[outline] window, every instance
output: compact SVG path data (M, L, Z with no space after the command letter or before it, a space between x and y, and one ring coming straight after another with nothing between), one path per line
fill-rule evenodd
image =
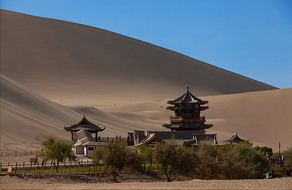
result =
M90 150L94 150L94 147L88 147L89 152Z

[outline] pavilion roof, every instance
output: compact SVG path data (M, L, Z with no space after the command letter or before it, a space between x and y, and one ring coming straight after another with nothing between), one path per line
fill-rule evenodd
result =
M208 103L208 101L204 101L200 99L195 96L189 91L189 87L187 85L186 87L186 91L179 97L173 100L171 100L166 103L171 104L181 104L179 103L188 104L194 104L192 103L204 104Z
M210 124L195 124L189 123L183 124L177 123L179 124L164 124L163 127L164 127L176 130L182 129L187 131L190 130L188 131L195 130L202 130L210 128L214 125Z
M226 141L232 142L235 142L236 143L244 141L244 140L240 138L237 134L238 133L235 133L231 136L233 137L229 137L231 138Z
M102 127L99 125L95 125L97 124L91 123L84 115L82 119L82 120L76 124L72 125L68 127L65 127L63 128L67 131L77 131L84 130L94 132L102 131L106 128L103 126Z

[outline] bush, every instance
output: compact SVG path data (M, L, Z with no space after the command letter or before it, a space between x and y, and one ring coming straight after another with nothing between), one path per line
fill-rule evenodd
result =
M255 147L255 150L263 154L268 158L270 159L272 157L273 153L272 148L266 147L267 146L261 147L257 147L259 146Z
M71 161L75 160L76 158L73 151L72 150L73 146L69 144L65 144L64 141L58 140L56 138L52 137L47 137L47 140L44 140L42 143L44 150L37 155L37 157L43 157L45 162L46 162L49 160L51 160L53 164L57 171L58 171L59 166L59 162L65 161L67 159Z
M288 150L283 153L284 157L284 159L288 167L292 167L292 148L291 146Z
M154 150L150 147L147 146L143 144L144 145L140 145L138 148L139 151L142 159L144 160L144 164L145 166L146 162L149 162L151 165L152 167L153 159L153 154Z
M227 153L226 157L222 162L220 166L221 170L221 177L225 178L226 179L236 179L259 178L263 178L263 174L267 172L271 169L271 165L269 159L265 157L262 153L257 152L256 150L252 148L251 144L244 142L236 145L229 151Z
M154 156L154 161L161 166L160 168L162 172L166 175L167 179L169 182L176 179L179 175L191 175L193 172L196 165L196 156L193 149L180 146L177 146L174 139L171 139L171 140L165 143L157 143L153 156Z
M196 178L205 179L213 179L218 177L218 170L219 168L217 156L218 155L216 147L212 145L212 142L208 141L201 141L198 146L196 150L197 159L198 159L197 163L197 167L195 169L195 176Z
M110 168L110 173L113 177L113 180L116 181L118 175L122 169L126 166L132 167L134 169L141 171L141 166L142 162L141 158L138 157L137 153L132 153L123 141L116 140L112 142L108 142L105 147L97 149L93 154L93 162L96 164L100 162L101 159L103 163L109 170Z

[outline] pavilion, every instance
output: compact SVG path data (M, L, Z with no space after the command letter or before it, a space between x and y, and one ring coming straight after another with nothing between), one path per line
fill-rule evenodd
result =
M129 145L133 145L138 146L144 144L154 146L158 142L164 142L174 138L178 144L189 146L193 146L197 145L200 141L205 140L209 140L216 144L217 142L216 134L206 134L206 129L212 128L213 124L205 124L206 120L204 116L202 117L200 116L200 112L208 109L208 106L204 106L209 102L200 99L195 96L189 91L188 85L185 92L177 98L173 100L169 100L167 103L171 105L165 108L174 111L175 116L170 116L170 124L163 124L163 128L164 127L172 131L135 131L132 133L128 133Z
M86 156L91 157L91 153L96 149L96 146L104 145L104 142L99 142L98 133L99 132L103 131L106 127L99 125L97 125L91 122L84 116L83 116L82 120L76 124L72 125L68 127L64 127L65 130L71 132L71 138L73 142L74 152L77 155L82 155Z

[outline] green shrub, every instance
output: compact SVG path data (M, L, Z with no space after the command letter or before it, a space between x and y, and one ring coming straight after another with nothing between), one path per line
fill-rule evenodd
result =
M196 165L196 156L193 149L180 146L177 146L174 139L172 139L165 143L157 143L153 154L155 162L160 165L160 168L162 172L166 175L167 179L169 182L176 179L178 176L183 175L187 175L187 176L192 174Z
M288 167L292 167L292 147L291 147L286 151L284 151L283 156L284 156L284 160Z
M98 163L99 163L101 159L103 163L109 170L110 168L110 173L113 177L113 180L116 181L118 175L122 169L126 166L128 166L139 171L141 171L141 169L142 159L138 157L137 153L132 153L128 147L127 148L126 143L118 140L116 140L112 142L109 142L102 148L97 149L93 154L93 162L97 164Z
M258 152L254 149L252 148L251 144L244 142L236 145L229 151L228 151L226 156L224 160L223 160L220 165L221 173L220 171L221 177L222 177L226 179L237 179L258 178L263 178L263 174L267 172L271 169L271 165L269 159L263 155L264 154Z
M72 150L73 146L69 144L65 144L64 141L60 140L55 139L57 138L51 137L47 137L47 139L42 142L42 144L44 148L45 149L36 156L39 157L43 157L44 161L46 162L49 160L51 160L53 164L57 171L58 173L59 163L60 162L64 161L67 159L71 161L74 161L76 158L73 151Z
M216 147L212 145L212 142L208 141L201 141L198 146L196 150L197 159L198 159L197 163L197 167L195 169L195 176L196 178L205 179L213 179L218 177L218 171L219 167L218 163L218 159L217 157L218 155Z
M143 159L144 163L145 166L146 162L149 162L151 165L152 167L153 159L153 154L154 150L150 147L143 144L144 145L140 145L138 148L139 151L142 159Z

